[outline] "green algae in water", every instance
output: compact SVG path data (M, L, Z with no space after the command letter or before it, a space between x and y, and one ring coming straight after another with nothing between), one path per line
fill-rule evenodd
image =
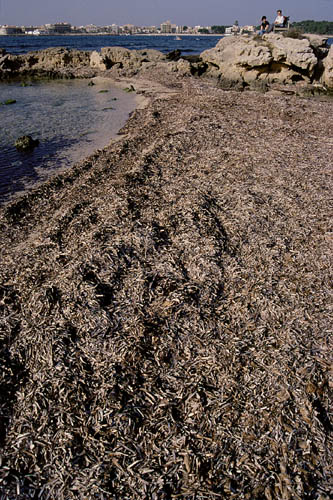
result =
M124 91L128 93L133 92L135 92L135 89L133 85L130 85L130 87L127 87L123 89Z
M9 99L5 101L0 103L2 105L8 105L15 104L17 101L14 99Z

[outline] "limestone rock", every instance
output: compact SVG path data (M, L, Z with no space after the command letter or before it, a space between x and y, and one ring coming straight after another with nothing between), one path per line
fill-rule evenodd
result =
M214 67L220 69L224 77L234 79L242 79L243 68L259 67L268 65L272 60L272 56L268 47L260 41L260 43L256 41L251 40L247 37L225 37L219 41L215 48L204 51L201 55L202 60L210 65L214 73Z
M90 60L90 66L99 70L103 71L107 70L107 67L100 53L96 51L94 51L91 53Z
M307 39L309 41L310 45L313 49L323 48L327 48L327 43L328 37L326 36L314 34L303 34L303 38Z
M177 61L173 62L169 64L171 70L176 72L181 76L191 76L192 72L192 67L190 62L184 59L181 58Z
M252 81L258 78L259 72L259 68L268 68L273 59L271 52L266 43L261 40L250 39L245 36L222 38L218 43L215 48L204 51L201 55L202 60L208 65L208 72L213 76L220 75L224 80L232 82Z
M192 73L192 67L190 62L181 58L180 60L176 62L177 72L178 70L179 75L184 76L190 76Z
M0 58L0 73L3 73L4 75L13 73L17 72L20 68L22 64L18 56L13 55L9 54L5 54L4 56Z
M300 39L289 38L279 34L268 34L263 37L268 43L271 49L272 55L275 62L287 64L286 65L306 71L310 77L313 75L317 63L317 59L310 44L309 40L305 39L298 40Z
M33 75L66 76L79 76L82 68L89 68L90 56L90 51L69 50L64 48L52 48L20 55L5 54L0 60L0 77L11 77L21 73Z
M322 82L327 88L332 89L333 89L333 45L331 45L330 49L327 56L324 61L324 70L322 78Z
M64 48L52 48L27 54L22 58L25 66L30 69L39 69L48 70L46 69L54 70L69 67L76 68L89 65L90 59L90 51L69 50Z
M122 69L131 69L137 71L146 63L158 62L166 59L166 56L162 53L156 50L151 49L145 50L131 50L121 47L105 47L101 49L101 63L105 65L106 69L110 69L115 65Z
M248 84L261 80L286 84L298 81L310 82L314 74L318 61L308 39L299 40L288 38L278 34L268 34L261 37L236 36L222 38L214 48L203 52L200 57L208 66L208 73L230 82L244 82Z

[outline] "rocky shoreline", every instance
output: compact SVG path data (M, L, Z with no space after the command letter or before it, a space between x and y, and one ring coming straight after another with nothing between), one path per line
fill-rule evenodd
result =
M323 93L333 91L333 46L327 46L327 37L315 35L305 35L293 38L279 34L269 34L262 36L239 36L222 38L214 48L203 52L198 56L183 56L177 50L167 54L154 50L131 50L120 47L103 47L100 52L72 50L61 48L48 49L21 55L8 54L0 48L0 80L31 77L74 78L78 77L89 78L99 75L108 76L113 78L143 76L153 70L158 71L162 69L168 73L183 77L196 76L215 80L222 88L248 88L266 90L276 83L292 86L294 92L299 94L319 92Z
M331 294L331 207L333 134L333 102L329 99L300 98L286 93L224 90L213 81L183 76L181 71L169 71L169 64L186 64L180 61L153 64L138 72L130 68L106 69L119 81L124 77L146 101L130 118L117 141L0 210L1 256L0 260L1 462L0 491L3 498L172 499L328 499L333 495L332 484L332 392L333 386L330 300Z

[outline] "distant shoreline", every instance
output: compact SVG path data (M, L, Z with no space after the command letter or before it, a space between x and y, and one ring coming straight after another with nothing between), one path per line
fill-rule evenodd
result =
M64 37L68 36L72 37L83 36L89 37L90 36L99 36L122 37L181 37L224 37L229 35L225 34L197 33L199 34L185 33L180 34L168 33L150 33L124 34L96 33L67 33L61 34L56 33L52 34L41 34L37 35L29 34L4 34L0 35L0 39L3 37ZM333 34L327 34L311 33L314 35L323 36L327 36L327 38L333 38Z
M58 33L50 34L41 34L37 35L29 34L23 34L16 33L18 34L4 34L0 35L0 37L25 37L29 36L36 37L55 36L59 37L64 36L113 36L117 37L138 36L154 36L161 37L159 36L174 37L178 36L183 37L189 37L191 36L196 37L200 36L209 37L222 37L226 34L193 34L188 33L184 34L158 33L149 33L145 34L141 33L135 34L121 34L99 33L66 33L62 34Z

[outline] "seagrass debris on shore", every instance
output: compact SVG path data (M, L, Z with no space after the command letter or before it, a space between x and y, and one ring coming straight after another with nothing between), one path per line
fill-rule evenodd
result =
M331 289L330 195L332 187L333 103L250 93L225 92L197 80L169 83L178 92L153 100L146 109L137 110L125 126L123 138L0 211L1 388L0 397L2 441L1 486L4 498L199 499L329 499L332 494L332 343L329 304Z

